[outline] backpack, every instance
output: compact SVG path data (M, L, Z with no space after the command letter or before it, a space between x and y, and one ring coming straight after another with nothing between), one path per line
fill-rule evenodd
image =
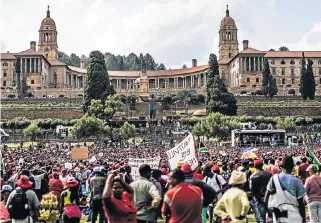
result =
M30 216L30 208L27 197L26 192L20 189L18 190L17 190L15 195L13 196L8 205L8 209L10 217L13 219L24 219Z

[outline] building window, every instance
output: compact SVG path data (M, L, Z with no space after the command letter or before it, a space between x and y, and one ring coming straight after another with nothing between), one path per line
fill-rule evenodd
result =
M274 65L275 65L275 60L273 60L275 59L271 60L271 64Z
M3 81L3 87L7 86L6 85L6 81Z
M321 79L320 77L319 83L321 84Z
M8 66L8 63L4 62L6 63L3 63L3 66Z
M282 68L282 75L285 75L285 68Z
M291 76L295 75L294 74L294 68L291 68Z
M291 84L294 85L295 83L295 78L291 78Z
M295 63L296 62L292 59L290 62L291 65L294 65Z
M285 61L283 60L281 60L281 65L285 65Z
M319 65L321 65L321 59L319 59L318 62Z
M259 78L256 78L256 83L259 83Z
M250 82L250 78L247 78L247 82Z
M56 72L54 72L53 79L54 84L54 88L58 87L57 86L57 76Z
M282 84L285 84L285 78L282 78Z
M276 68L272 68L272 75L275 76L276 74Z
M319 68L319 75L321 75L321 68Z
M229 58L231 58L231 53L229 53Z
M7 73L5 72L4 71L3 77L6 78L7 77Z
M31 80L31 84L34 84L34 80Z

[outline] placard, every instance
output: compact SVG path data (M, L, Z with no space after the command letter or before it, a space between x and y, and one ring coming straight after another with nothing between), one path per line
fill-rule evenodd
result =
M73 148L72 149L72 159L88 159L88 147L75 147Z
M160 157L155 157L153 158L140 158L142 159L129 158L128 164L131 168L131 174L134 180L137 180L139 177L139 168L142 164L146 164L150 165L151 169L159 169Z
M71 170L72 168L72 163L65 163L65 169L67 169Z
M186 138L173 148L167 151L166 152L171 169L175 169L177 167L177 163L179 162L188 163L192 166L193 169L197 169L198 163L197 159L195 155L195 146L194 142L193 135L190 133Z

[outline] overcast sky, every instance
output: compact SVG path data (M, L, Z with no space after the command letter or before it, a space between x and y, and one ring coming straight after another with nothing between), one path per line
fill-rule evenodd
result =
M30 40L38 40L38 31L42 20L46 15L47 5L50 5L51 16L56 22L58 33L58 44L59 50L69 54L73 52L79 55L88 55L93 49L122 55L132 53L150 53L158 63L163 62L167 68L180 68L184 63L190 68L192 58L198 59L198 65L207 63L209 54L218 52L218 34L220 22L225 17L226 4L229 4L230 15L236 22L241 51L243 39L249 39L249 46L260 50L276 49L284 45L293 50L321 50L321 0L315 0L175 0L48 0L0 0L0 26L1 52L19 52L28 48Z

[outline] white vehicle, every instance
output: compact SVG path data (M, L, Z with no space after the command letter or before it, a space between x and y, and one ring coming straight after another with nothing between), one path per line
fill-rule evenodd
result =
M56 128L56 132L58 135L59 133L61 137L66 137L71 135L71 131L72 127L65 126L61 125L57 125Z
M292 137L288 137L288 146L298 146L299 145L297 136L290 136Z
M257 125L256 127L255 123L251 122L246 122L248 123L241 123L241 129L246 130L256 130L257 129Z
M9 139L9 134L7 134L1 127L0 129L0 133L1 141L5 141Z
M47 98L55 98L55 96L53 95L47 95Z

